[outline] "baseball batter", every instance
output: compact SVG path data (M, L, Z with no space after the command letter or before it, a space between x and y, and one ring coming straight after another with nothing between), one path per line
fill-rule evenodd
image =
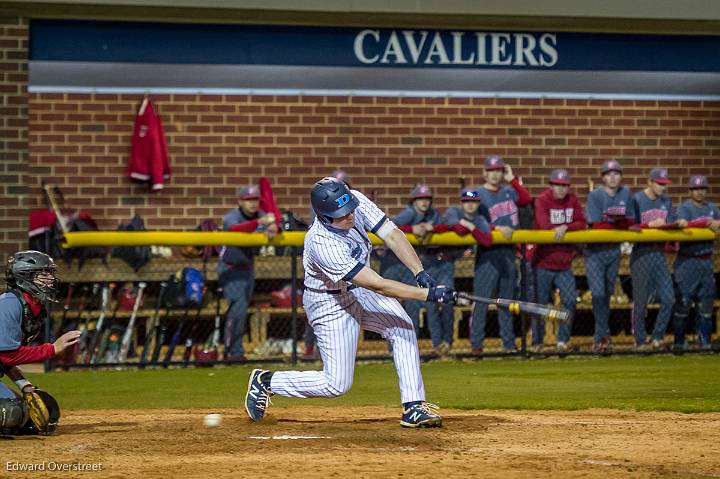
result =
M695 304L699 343L700 347L710 347L711 338L713 303L716 293L712 256L714 241L704 241L702 242L681 242L674 266L675 280L678 291L678 300L676 304L674 319L674 348L685 349L685 335L688 318ZM720 232L720 209L715 205L704 200L709 186L706 176L691 176L688 186L692 198L683 203L678 210L678 218L688 222L689 227L708 227L717 233Z
M632 324L636 347L641 350L646 348L661 349L665 347L663 339L671 316L675 300L671 274L668 268L664 251L664 243L638 243L634 245L630 260L630 265L633 289ZM665 193L670 182L666 169L654 168L649 173L647 187L633 196L634 221L642 228L658 227L675 221L675 216L672 210L672 201ZM647 312L647 305L653 295L660 301L660 308L652 334L652 343L645 345L646 329L645 320ZM680 220L678 226L683 227L687 226L687 221Z
M33 344L48 316L43 303L55 300L57 281L55 274L56 266L51 257L38 251L20 251L9 259L6 275L8 290L0 295L0 377L4 374L14 381L22 397L0 381L0 434L48 434L54 431L59 417L59 409L56 402L48 393L39 390L25 378L19 366L52 358L77 343L81 331L71 331L64 334L53 343Z
M593 352L606 353L611 347L611 337L609 325L610 299L618 273L620 258L620 245L610 244L588 244L585 251L586 276L591 293L595 327ZM586 212L587 223L593 229L626 229L633 224L634 212L630 190L622 185L622 165L616 160L608 160L603 163L601 170L603 185L590 192L587 199Z
M440 427L442 418L434 412L438 407L426 402L416 335L412 322L396 298L421 301L448 302L455 300L455 292L450 288L437 284L422 268L420 260L405 236L384 214L378 207L362 194L333 178L324 178L315 184L311 192L311 202L317 216L305 237L303 259L305 273L303 305L317 338L317 343L323 364L323 371L268 371L256 369L250 375L245 402L246 411L253 421L262 420L273 394L295 398L334 397L345 394L352 385L358 338L361 329L377 332L390 342L398 376L403 412L400 424L405 427ZM421 288L382 278L369 267L371 244L366 231L376 233L412 272Z

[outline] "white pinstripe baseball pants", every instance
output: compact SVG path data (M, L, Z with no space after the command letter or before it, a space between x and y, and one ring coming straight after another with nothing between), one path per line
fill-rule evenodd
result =
M270 387L273 392L281 396L306 398L315 397L335 397L345 394L352 386L358 339L361 329L377 332L391 343L394 361L398 375L402 403L425 400L424 386L420 368L419 350L413 324L398 301L378 294L363 288L357 288L348 292L335 295L304 291L303 304L309 321L317 337L317 344L323 363L323 371L278 371L273 374Z

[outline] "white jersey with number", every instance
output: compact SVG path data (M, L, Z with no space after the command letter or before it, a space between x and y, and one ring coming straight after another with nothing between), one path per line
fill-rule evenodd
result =
M303 304L308 320L316 335L318 348L323 362L323 371L278 371L273 374L270 385L272 392L281 396L305 398L314 397L332 397L344 394L352 386L358 339L361 329L376 332L391 343L393 356L399 380L401 402L424 401L425 393L420 367L419 351L413 323L398 301L361 287L347 290L354 276L364 267L370 265L371 244L367 232L376 232L387 218L378 207L360 192L351 190L360 203L355 212L355 227L349 230L334 229L316 219L305 237L303 263L305 271Z
M351 279L365 266L369 266L372 247L367 232L376 232L385 221L386 215L372 202L360 192L351 190L360 203L355 212L355 226L348 230L341 230L322 223L316 219L305 236L304 246L303 265L305 272L305 286L313 289L324 290L334 290L347 288Z

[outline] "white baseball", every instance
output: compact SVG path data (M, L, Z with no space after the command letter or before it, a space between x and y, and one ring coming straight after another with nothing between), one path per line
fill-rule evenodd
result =
M219 426L221 422L222 416L221 414L213 413L206 415L203 420L203 424L207 427L215 427Z

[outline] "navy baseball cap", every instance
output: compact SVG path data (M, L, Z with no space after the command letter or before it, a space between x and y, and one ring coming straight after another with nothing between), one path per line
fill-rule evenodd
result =
M668 184L673 182L668 178L668 174L666 169L662 168L653 168L648 175L648 179L659 184Z
M622 166L619 161L615 160L608 160L603 163L601 170L601 174L605 174L611 171L615 171L621 173L623 172Z
M502 157L498 155L489 155L484 161L484 166L485 170L489 170L504 169L506 165L504 162Z
M550 177L550 184L567 185L571 185L571 179L567 170L563 169L556 169L551 172Z
M702 175L695 175L690 178L688 185L688 189L704 189L709 188L709 184L707 178Z
M238 189L238 197L243 200L258 199L260 195L258 186L253 185L242 187Z
M460 202L468 201L481 201L481 198L479 192L476 188L464 188L461 193Z

